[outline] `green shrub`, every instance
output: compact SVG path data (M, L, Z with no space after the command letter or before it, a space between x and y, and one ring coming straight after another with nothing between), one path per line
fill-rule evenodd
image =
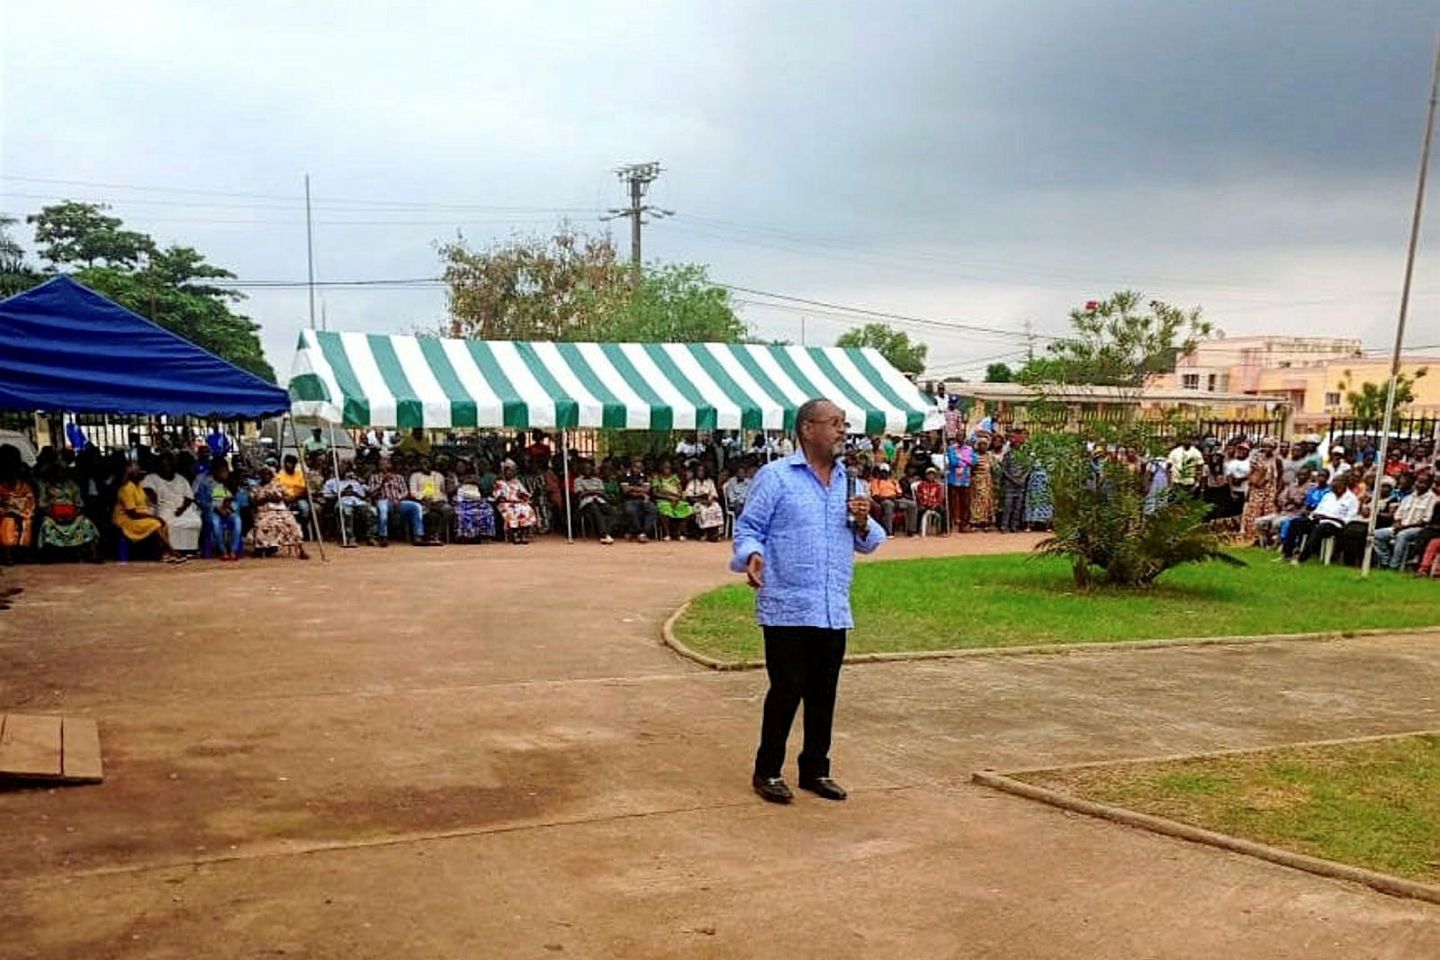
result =
M1082 438L1069 433L1035 437L1029 445L1029 456L1046 463L1054 505L1053 534L1034 548L1040 555L1063 557L1071 562L1075 583L1085 589L1101 584L1118 587L1146 587L1174 566L1213 560L1243 566L1243 562L1224 551L1224 535L1207 523L1208 504L1171 489L1149 498L1146 471L1109 457L1103 441L1091 449ZM1111 435L1111 443L1130 450L1147 450L1152 444L1133 426Z

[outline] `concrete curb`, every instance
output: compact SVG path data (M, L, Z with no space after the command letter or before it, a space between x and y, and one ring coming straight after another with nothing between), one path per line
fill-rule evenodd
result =
M1386 894L1440 904L1440 886L1434 885L1307 855L1262 843L1212 831L1170 819L1084 799L1015 779L1015 775L1044 772L1057 773L1099 767L1195 760L1261 753L1284 749L1297 749L1373 742L1411 736L1440 733L1434 729L1402 733L1339 739L1204 753L1094 762L1058 767L1036 768L1012 771L1008 774L989 770L976 771L971 778L975 783L1062 809L1184 840L1216 847L1328 878L1359 883Z
M1063 644L1040 644L1006 647L849 654L844 659L845 664L956 659L975 657L1050 655L1104 652L1118 650L1145 650L1171 648L1253 644L1275 642L1312 642L1387 635L1440 635L1440 626L1412 628L1341 630L1293 634L1166 638L1145 640ZM675 635L674 626L688 611L692 601L686 600L662 624L662 642L681 656L717 671L753 670L763 668L763 659L734 661L717 659L689 648Z

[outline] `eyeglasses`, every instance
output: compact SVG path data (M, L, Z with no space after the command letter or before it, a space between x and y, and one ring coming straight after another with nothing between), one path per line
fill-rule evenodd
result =
M826 419L813 419L808 422L837 427L847 428L851 425L842 417L835 417Z

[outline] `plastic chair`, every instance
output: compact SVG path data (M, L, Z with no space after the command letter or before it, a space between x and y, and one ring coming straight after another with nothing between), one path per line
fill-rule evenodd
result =
M919 523L919 531L921 538L927 537L931 526L934 526L936 535L943 535L945 528L944 516L938 510L927 510L922 513Z
M1327 566L1331 565L1335 549L1336 537L1328 537L1321 545L1319 552L1320 559L1323 566Z

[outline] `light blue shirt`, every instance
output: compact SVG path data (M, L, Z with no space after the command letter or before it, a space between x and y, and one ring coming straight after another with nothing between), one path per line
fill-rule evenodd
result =
M827 489L801 452L766 464L753 479L735 531L732 571L744 572L749 556L759 552L764 560L763 584L756 594L757 621L763 626L804 626L831 629L853 628L850 597L855 552L872 553L886 538L882 527L871 518L862 529L847 526L847 484L844 463L836 463Z

